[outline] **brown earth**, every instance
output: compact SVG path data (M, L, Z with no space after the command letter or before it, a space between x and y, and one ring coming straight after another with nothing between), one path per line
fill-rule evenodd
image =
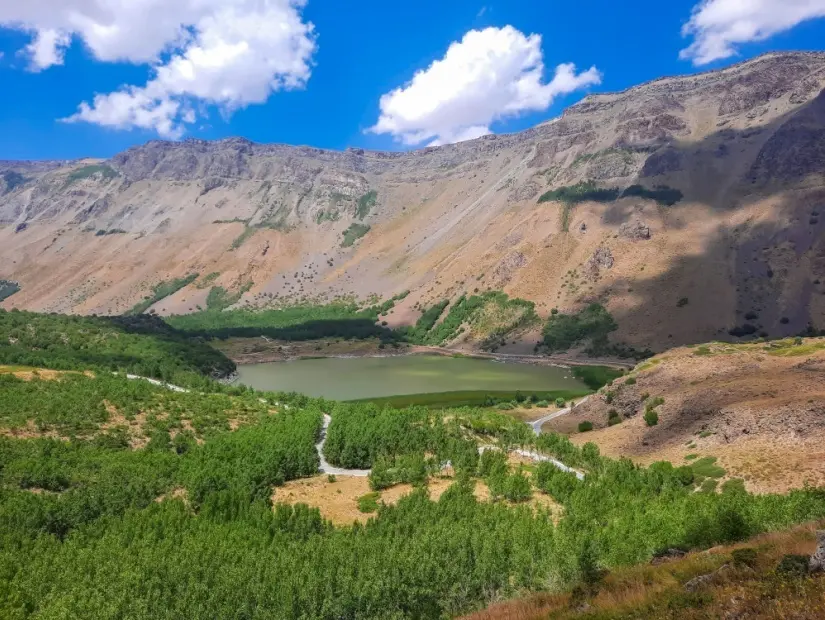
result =
M751 311L759 314L756 329L777 337L797 333L809 324L825 328L825 180L822 173L822 138L825 128L825 53L783 53L767 55L711 73L661 79L619 93L590 95L557 118L526 131L405 153L384 153L350 149L344 152L252 143L241 139L171 143L154 141L88 167L90 162L0 162L0 279L20 282L22 289L1 305L44 311L113 314L128 310L160 282L198 272L199 280L154 305L159 314L192 312L204 307L212 285L236 292L248 285L239 306L264 306L277 303L412 292L386 319L390 325L410 324L418 317L417 305L493 288L534 301L543 317L554 307L570 312L595 299L605 303L620 325L614 339L657 350L722 337ZM571 209L566 231L563 204L536 202L544 191L590 179L603 187L667 186L681 190L685 198L671 208L637 196L606 203L584 202ZM372 228L350 248L341 247L343 230L362 221ZM518 333L503 351L530 352L538 332ZM357 213L371 191L377 192L375 206ZM476 334L461 345L476 349Z
M641 364L626 378L619 379L565 416L547 423L543 429L569 433L575 443L595 442L608 457L625 456L643 464L665 459L678 465L689 464L688 455L715 456L729 477L743 477L748 489L756 492L783 491L808 483L825 485L825 339L781 340L766 344L734 345L718 343L698 347L674 349ZM657 425L649 427L643 418L646 404L660 397L665 401L654 408L659 416ZM578 423L591 420L596 430L578 434ZM612 410L623 420L620 424L608 427L607 420Z

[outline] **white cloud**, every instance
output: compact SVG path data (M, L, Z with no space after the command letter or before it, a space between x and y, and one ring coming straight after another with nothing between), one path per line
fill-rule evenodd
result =
M180 137L186 125L197 121L194 103L218 105L227 113L244 106L264 102L273 91L302 88L310 77L312 57L316 48L313 26L302 18L301 12L307 0L24 0L0 0L0 25L33 33L33 42L22 51L30 58L32 70L40 70L63 63L64 52L74 37L82 41L96 59L106 62L122 61L152 66L152 77L144 86L128 85L112 93L96 95L91 103L83 102L67 122L85 121L115 128L141 128L154 130L164 137Z
M601 82L601 75L595 67L577 74L573 64L559 64L552 80L545 82L540 34L526 36L511 26L468 31L460 42L452 43L443 58L432 63L427 69L417 72L409 83L382 96L380 102L380 116L378 122L368 130L375 133L388 133L404 143L411 145L427 142L432 145L462 141L491 133L490 126L494 121L527 112L547 109L557 95L568 93Z
M825 0L705 0L695 6L690 20L683 26L682 35L695 38L690 46L681 51L680 58L692 60L695 65L705 64L735 55L740 44L767 39L776 34L790 29L803 21L825 16Z

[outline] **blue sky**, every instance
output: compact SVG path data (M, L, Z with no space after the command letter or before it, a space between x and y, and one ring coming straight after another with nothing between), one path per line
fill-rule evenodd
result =
M318 0L176 0L175 5L159 0L0 0L0 159L104 157L156 137L215 139L239 135L258 142L277 142L333 148L407 149L525 128L552 117L587 93L618 90L658 77L716 68L772 50L821 50L825 32L825 0L638 0L625 3L603 0L586 2L536 1L420 0L414 3Z

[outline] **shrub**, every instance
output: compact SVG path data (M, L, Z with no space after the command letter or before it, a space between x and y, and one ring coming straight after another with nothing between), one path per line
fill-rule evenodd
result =
M549 407L549 402L546 400L540 400L535 403L536 408L545 408Z
M783 575L798 577L804 576L808 574L809 566L809 557L804 555L786 554L782 559L777 567L776 572Z
M327 481L330 483L334 483L338 480L337 479L336 475L332 474L329 474L327 477Z
M513 410L517 407L516 406L513 402L504 402L497 404L496 407L498 410L502 410L506 411Z
M565 407L566 402L564 398L560 397L555 399L555 403L554 403L556 407L561 408Z
M653 409L647 409L644 414L644 421L648 427L652 427L657 425L659 421L659 417L657 412Z
M687 297L683 297L678 300L678 301L676 305L681 308L686 306L689 304L689 300Z
M587 432L592 431L593 427L593 426L592 422L588 421L583 421L579 423L578 427L578 431L581 432Z
M625 382L625 385L635 385L637 381L636 378L631 376L632 377L628 377Z

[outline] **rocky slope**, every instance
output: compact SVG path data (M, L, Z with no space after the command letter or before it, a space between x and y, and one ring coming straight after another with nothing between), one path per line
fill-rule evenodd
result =
M187 312L204 306L211 286L244 293L240 303L263 305L282 298L388 295L408 289L413 292L395 312L395 321L415 319L414 304L491 288L536 301L539 312L573 310L594 299L605 303L621 326L616 338L637 346L658 348L721 337L746 322L771 335L795 334L810 323L825 328L825 140L825 54L771 54L717 72L658 80L620 93L589 96L555 119L527 131L405 153L385 153L351 149L340 153L305 147L254 144L246 140L151 142L104 161L42 162L0 162L0 279L19 282L22 290L4 301L3 307L79 313L121 313L146 296L155 284L197 272L201 278L153 306L158 313ZM542 192L584 181L621 189L633 186L677 188L684 197L670 207L640 195L571 205L537 201Z

